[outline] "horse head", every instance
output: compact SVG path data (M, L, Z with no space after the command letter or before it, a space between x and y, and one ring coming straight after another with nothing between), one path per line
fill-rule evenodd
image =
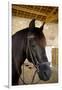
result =
M51 74L51 70L50 65L48 61L48 58L47 58L45 49L46 45L46 39L44 35L43 30L45 22L44 22L40 28L36 27L35 26L35 19L34 19L30 22L29 26L29 30L27 36L27 46L26 55L28 60L33 63L36 68L36 69L38 73L38 75L40 79L45 81L50 79Z

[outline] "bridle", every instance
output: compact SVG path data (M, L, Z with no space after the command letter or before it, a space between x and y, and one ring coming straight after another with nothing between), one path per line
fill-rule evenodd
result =
M33 38L33 36L29 36L27 37L27 46L26 46L27 48L26 48L26 57L28 59L28 49L30 54L30 57L31 57L32 62L35 68L37 69L35 70L34 75L33 74L32 81L31 81L31 85L34 82L34 79L35 79L36 73L41 72L39 71L39 63L35 55L35 53L33 52L32 47L30 47L30 41ZM22 78L20 78L22 80L23 84L28 84L24 82L24 80ZM42 64L45 64L45 63L48 64L49 62L42 62ZM36 61L36 66L34 60L33 56L35 57L35 61ZM36 82L37 84L39 81ZM24 70L24 67L23 67L23 70ZM34 55L32 56L32 55Z

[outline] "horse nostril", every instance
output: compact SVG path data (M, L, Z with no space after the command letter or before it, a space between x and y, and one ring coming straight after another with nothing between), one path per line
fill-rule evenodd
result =
M46 72L44 72L44 75L47 76Z

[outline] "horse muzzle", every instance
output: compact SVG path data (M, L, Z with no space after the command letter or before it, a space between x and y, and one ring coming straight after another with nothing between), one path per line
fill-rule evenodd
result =
M41 80L46 81L50 79L51 75L51 69L48 63L48 61L46 64L46 62L42 64L39 64L39 68L38 75L40 79Z

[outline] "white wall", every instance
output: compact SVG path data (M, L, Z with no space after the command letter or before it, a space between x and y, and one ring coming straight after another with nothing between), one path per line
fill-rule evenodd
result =
M54 23L49 23L45 25L44 29L44 33L47 41L47 45L49 46L53 45L52 46L58 47L58 24Z
M51 67L52 65L52 47L47 47L45 48L47 57Z

